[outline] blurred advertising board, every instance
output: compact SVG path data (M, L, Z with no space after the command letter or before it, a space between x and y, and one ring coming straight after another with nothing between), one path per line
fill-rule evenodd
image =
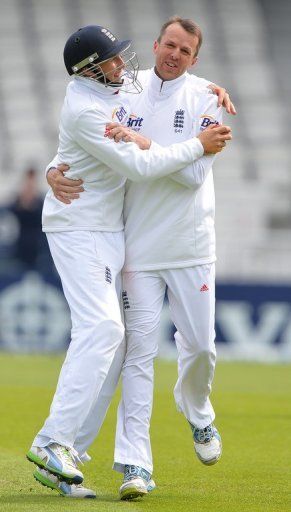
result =
M49 275L42 275L37 272L20 273L14 276L0 277L0 348L5 351L21 353L44 353L64 351L67 347L70 333L70 317L68 308L62 292L58 278L55 274Z
M291 361L291 286L285 286L246 284L226 284L218 283L216 295L216 337L218 357L222 359L279 362ZM0 349L8 352L25 353L48 353L65 351L69 343L70 333L70 316L57 274L51 271L48 275L35 272L28 272L15 275L0 276ZM176 350L174 342L175 329L170 319L166 301L161 320L160 339L160 357L169 359L176 358Z

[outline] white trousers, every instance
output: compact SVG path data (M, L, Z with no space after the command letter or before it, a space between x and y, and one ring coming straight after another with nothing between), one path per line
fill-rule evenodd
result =
M152 473L153 466L149 432L153 392L153 359L158 353L158 328L166 290L168 295L171 317L178 331L175 337L178 353L178 378L174 391L177 407L193 425L203 428L211 423L215 416L209 397L214 373L216 356L214 341L215 336L214 325L215 303L215 265L211 264L171 270L125 273L123 277L123 287L126 292L125 307L127 350L122 372L123 389L121 402L119 406L114 459L114 468L119 471L123 470L125 464L139 465Z
M96 406L103 386L117 350L122 344L124 333L117 290L120 289L120 274L124 261L124 237L123 232L112 233L102 232L77 231L46 234L53 259L61 279L64 293L70 308L72 325L71 342L60 375L48 418L32 444L45 447L49 442L56 442L70 448L74 446L82 427L86 422L86 418L96 414ZM102 422L105 414L101 409Z
M166 288L168 285L168 295L172 318L179 331L175 336L178 352L178 379L174 392L177 405L191 423L203 428L214 420L214 412L209 399L215 364L214 328L215 272L214 264L168 271L127 273L124 277L124 288L127 292L126 306L131 306L126 311L128 339L120 344L98 395L84 420L76 437L74 446L83 460L88 460L86 452L98 433L102 424L123 367L123 384L122 397L118 410L118 419L114 460L114 468L122 472L125 464L140 465L152 473L153 466L149 433L149 426L152 407L153 383L153 360L158 350L157 331Z

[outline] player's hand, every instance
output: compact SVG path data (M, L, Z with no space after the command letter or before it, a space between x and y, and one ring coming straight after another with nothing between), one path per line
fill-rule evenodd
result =
M60 164L55 168L51 168L47 173L47 181L51 188L56 198L63 203L70 204L72 200L79 198L79 194L85 190L82 186L83 182L82 180L73 180L65 177L64 173L69 170L70 167L66 164Z
M117 142L123 141L126 142L134 142L140 149L144 150L149 148L151 144L151 140L138 133L131 129L123 126L117 123L107 123L106 128L104 136L113 139Z
M221 87L216 84L213 83L208 86L213 92L215 94L218 96L218 107L223 106L229 114L236 115L236 111L235 107L230 98L230 97L225 88Z
M231 140L232 138L231 129L229 126L221 125L213 125L203 131L197 136L202 144L204 148L204 154L215 154L222 151L222 150L226 145L226 141Z

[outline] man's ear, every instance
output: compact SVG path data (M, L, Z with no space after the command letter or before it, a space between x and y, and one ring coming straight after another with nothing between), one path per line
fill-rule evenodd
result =
M196 64L198 60L198 57L196 56L197 57L193 57L191 66L197 65Z
M157 40L154 41L153 50L154 54L155 54L159 46L159 44Z

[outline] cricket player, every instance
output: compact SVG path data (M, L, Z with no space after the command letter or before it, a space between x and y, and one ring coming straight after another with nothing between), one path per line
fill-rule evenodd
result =
M125 266L123 270L123 292L126 326L127 350L122 372L123 392L119 407L114 460L114 468L125 473L125 479L120 489L121 496L137 497L147 493L147 483L151 477L153 467L149 433L153 391L153 360L158 352L158 328L166 291L168 296L171 318L177 330L175 337L178 354L178 378L174 392L177 408L183 413L191 428L195 451L202 464L214 465L222 455L222 441L214 422L215 414L209 398L215 367L216 354L214 341L215 281L214 191L212 170L215 154L201 157L201 172L192 173L192 166L187 167L176 181L165 178L143 184L128 182L124 210L126 249ZM196 63L202 39L200 28L191 21L176 17L164 24L154 47L156 69L140 72L139 76L144 92L134 100L128 126L159 143L163 146L186 139L201 132L207 127L222 124L222 110L216 106L216 98L191 86L191 79L186 71ZM121 141L123 132L130 141L130 131L113 127L112 136ZM131 480L126 478L128 473L136 477ZM142 120L137 126L135 119Z
M106 28L92 24L81 29L70 36L64 48L64 60L68 73L74 77L68 87L61 114L58 156L58 160L68 162L70 166L68 177L74 180L83 179L84 191L79 200L68 204L61 203L50 190L45 199L43 211L43 229L46 234L53 259L61 279L64 292L70 308L72 321L71 342L61 372L49 416L34 441L26 457L41 469L35 476L42 483L73 497L94 497L95 493L82 487L83 475L77 466L79 458L74 446L79 432L94 409L117 350L122 343L124 332L119 305L120 272L124 263L123 204L126 178L133 180L158 179L176 172L198 161L203 154L218 152L231 137L229 128L221 126L196 135L191 134L187 140L172 144L165 148L153 143L147 138L139 138L140 149L134 142L117 144L106 135L106 124L111 120L127 123L130 113L127 99L120 91L133 88L140 90L137 75L138 65L133 52L126 56L131 41L120 41ZM71 485L70 492L65 492L61 487L61 481Z
M143 79L144 93L138 97L137 101L142 103L142 96L147 93L147 88L152 84L152 91L155 96L154 98L155 102L158 99L163 102L163 106L165 106L167 99L171 97L172 93L178 91L180 86L183 86L184 83L180 80L179 87L177 87L178 80L177 80L170 75L167 76L167 72L169 72L169 68L173 69L174 73L178 74L177 78L184 75L184 72L190 65L195 63L196 58L195 54L197 54L201 43L201 33L198 29L198 44L194 47L195 52L189 51L189 47L185 47L182 45L180 49L177 46L177 40L174 46L174 51L180 50L183 56L187 55L191 57L186 60L186 67L183 72L183 66L182 70L174 71L178 68L177 64L181 59L183 63L185 68L185 59L183 62L183 58L179 57L171 57L167 56L168 63L165 63L158 51L156 53L156 65L154 73L156 76L152 77L148 72L143 74ZM145 488L145 481L149 482L148 481L152 466L151 465L151 457L149 441L146 445L143 453L145 454L150 453L149 458L146 454L142 462L140 459L140 455L136 453L139 452L140 454L140 449L137 441L139 438L136 431L133 430L134 434L131 442L127 443L126 435L123 436L123 441L126 448L126 454L124 460L130 462L128 457L128 453L134 453L129 457L136 463L130 464L120 462L119 459L122 459L122 447L118 454L118 438L116 446L117 446L115 460L116 462L115 467L121 469L125 472L125 481L121 488L121 497L136 497L136 493L141 494L146 493L149 487ZM205 428L198 429L194 424L192 425L190 420L190 423L194 431L193 427L194 425L196 436L194 434L195 445L195 449L198 455L204 463L209 464L217 461L221 452L221 444L216 429L211 424L207 425L206 431L205 433ZM75 197L77 197L79 193L82 189L78 188L81 183L77 183L75 188L69 187L69 182L64 178L60 177L60 174L56 174L54 179L51 183L56 195L59 194L61 201L68 202ZM76 446L80 454L84 453L86 448L92 441L98 430L100 426L100 400L99 405L98 411L99 415L98 418L92 413L92 419L95 424L95 434L93 433L89 434L88 426L90 422L88 416L87 421L87 425L84 425L80 432L76 441ZM112 393L118 379L116 376L120 368L116 357L114 363L115 367L113 371L111 372L111 377L108 375L104 385L103 400L101 405L101 409L106 410L106 402L108 406L108 398ZM192 183L191 180L191 175L190 177L190 181L187 182L187 177L183 184L194 188L194 190L200 186L204 179L207 175L207 172L211 172L210 170L211 164L210 167L206 168L206 174L201 173L200 178L200 183L196 176L193 182L194 177L192 173ZM207 111L204 109L201 114L201 124L203 128L209 124L211 124L211 115L209 112L206 116ZM135 111L134 113L135 115L131 117L128 123L129 125L137 127L141 127L142 132L141 122L142 116L138 116ZM156 121L156 117L153 118L153 112L148 111L147 114L148 123L147 130L151 125L154 130ZM193 24L190 23L190 25L178 19L177 21L169 23L169 26L177 22L177 23L181 24L182 23L181 27L184 28L183 23L186 27L186 32L190 30L189 34L193 33ZM208 398L209 392L210 391L209 386L206 392L206 400L209 411L209 420L214 417L213 409L211 412L211 405ZM178 114L177 115L176 122L174 118L174 124L179 125L184 125L184 119L179 119L179 117L184 117L182 112L177 113L174 109L174 115ZM190 88L191 90L191 94L194 93L193 88L191 88L191 84L190 80L194 78L192 75L191 78L187 74L187 82L184 86L187 84L187 89ZM160 131L159 132L160 134L164 132L165 126L167 123L166 116L164 116L162 120L163 125L159 127ZM186 130L183 130L184 126L176 126L175 133L180 133L180 134L184 131L183 136L185 136ZM167 86L167 82L171 82L169 81L173 80L172 84L168 84L169 88L165 90L165 94L162 93L159 98L159 92L161 93L163 85ZM203 452L211 452L214 444L214 456L208 453L208 461L204 454L203 458ZM131 137L133 136L132 131L123 138L126 140L132 140ZM125 294L125 305L127 309L129 305L129 299ZM171 108L172 108L172 116L173 114L173 105L177 99L177 96L174 95L172 99L173 101ZM183 267L183 265L188 268L189 264L186 260L186 266L184 261L182 259L182 264L178 268ZM198 367L199 370L199 365L200 364L196 363L196 367L194 364L193 372L189 374L191 375L196 372L195 368ZM204 291L208 291L206 282L201 287ZM135 389L139 389L135 382L134 386L130 386L129 390ZM181 33L179 34L175 34L175 36L181 43ZM149 421L147 420L145 424L147 432L147 440L148 438L148 425ZM155 52L159 47L157 43L161 42L158 40L155 44ZM122 417L122 408L124 404L121 404L120 409L120 417ZM194 26L194 35L197 35L197 27ZM160 77L159 76L165 79L159 82L156 77ZM195 98L189 95L187 99L191 101ZM173 41L170 41L169 48L173 48ZM213 102L212 108L210 104L209 106L210 110L217 105ZM213 316L214 311L210 312L210 317L213 321ZM232 105L229 109L232 113L235 113ZM208 307L208 311L206 307L204 311L208 312L206 316L209 315L209 305ZM176 385L176 396L178 396L178 392L177 388L180 386ZM181 371L182 378L179 380L183 382L183 371ZM165 179L161 183L163 188L165 184ZM141 224L142 228L140 233L143 234L143 224ZM165 295L164 294L164 290L161 290L161 296ZM152 371L152 366L150 363L150 370L149 375ZM143 478L144 482L142 482L140 475L147 478ZM216 109L212 110L212 114L216 114L215 110ZM192 116L193 112L192 113L189 109L188 113ZM194 124L191 130L197 129L197 125L195 129ZM155 224L157 225L156 219L153 214L153 219L155 219ZM154 232L151 228L147 233ZM127 433L127 438L130 431L130 426ZM159 198L158 200L158 204L162 204ZM211 347L212 343L210 338L209 344ZM119 426L123 424L121 420L119 422ZM205 434L210 431L210 436ZM197 437L200 429L200 437ZM212 164L211 158L208 163ZM193 261L191 261L191 268L193 265ZM182 35L185 36L184 32L182 30ZM172 242L171 240L169 247L171 247ZM213 352L213 345L210 350ZM219 111L216 116L220 116ZM159 315L159 311L157 314L157 320ZM213 332L209 338L213 337ZM179 336L177 333L177 338L179 341ZM128 343L128 353L130 346ZM183 406L179 408L183 411ZM120 427L122 431L124 425ZM211 385L212 376L210 379L210 383ZM196 115L198 114L198 110L196 110ZM202 456L199 454L202 450ZM139 466L137 463L138 461L141 465ZM176 202L175 200L175 204L181 204ZM213 370L209 375L213 374ZM115 379L113 376L115 371ZM164 29L166 32L167 26ZM159 40L162 36L162 31ZM160 266L160 261L157 265ZM213 362L212 365L212 371L213 369ZM206 380L207 378L207 371L206 374ZM154 89L156 84L156 90ZM131 184L129 190L129 192L131 188ZM69 192L73 190L73 193ZM194 265L196 267L200 265ZM213 292L213 286L212 288L212 294ZM154 354L157 348L153 352ZM210 355L210 361L211 359L211 353ZM128 381L130 383L130 377ZM194 62L193 59L193 54L194 56ZM155 136L158 132L156 131ZM211 425L211 428L207 428L210 426ZM188 126L187 130L190 128ZM176 264L174 262L174 267ZM135 420L137 417L135 415ZM200 441L198 443L197 439ZM171 74L173 71L170 71ZM164 84L161 84L162 81ZM215 120L215 117L212 118ZM165 141L162 143L165 144ZM163 225L163 222L160 224ZM191 240L188 241L191 243ZM122 360L122 357L119 359ZM180 365L183 366L183 363ZM148 394L151 396L151 393ZM136 450L134 447L135 444ZM163 77L163 73L165 74ZM128 195L125 197L129 197ZM145 275L149 275L148 273ZM211 295L209 292L209 296ZM206 350L207 352L207 345ZM191 385L191 378L190 383ZM203 85L203 79L202 82ZM153 82L153 84L150 83ZM150 95L147 96L150 97ZM197 102L196 105L197 108ZM206 107L206 105L203 106ZM219 119L219 117L216 118ZM190 125L191 128L191 122ZM210 323L211 326L211 320ZM199 402L199 396L198 399Z

